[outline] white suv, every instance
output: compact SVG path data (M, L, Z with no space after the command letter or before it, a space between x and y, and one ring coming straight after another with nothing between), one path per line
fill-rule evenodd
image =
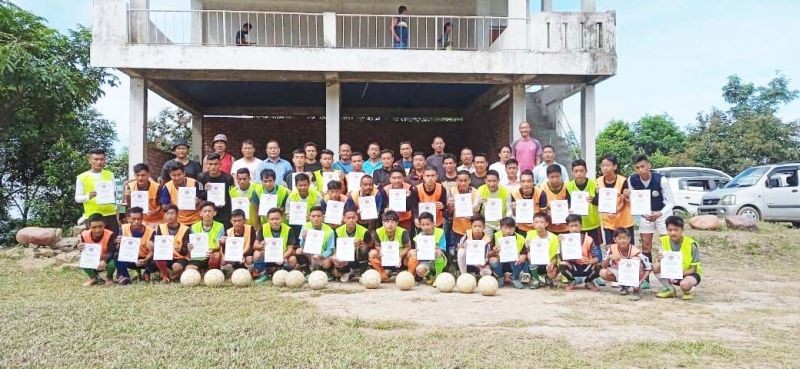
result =
M652 170L667 178L669 182L671 192L674 199L674 214L685 218L696 214L698 208L701 204L703 195L708 192L724 186L732 178L725 173L715 169L695 167L666 167Z

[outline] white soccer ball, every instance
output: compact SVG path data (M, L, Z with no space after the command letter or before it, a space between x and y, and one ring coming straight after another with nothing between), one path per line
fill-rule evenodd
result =
M478 289L483 296L491 296L495 295L498 289L498 283L497 279L492 276L484 276L479 279L478 285Z
M209 287L219 287L224 283L225 279L224 273L218 269L211 269L206 272L203 280L205 285Z
M281 269L277 271L272 275L272 282L273 286L278 287L282 287L286 286L286 279L289 272L285 270Z
M378 271L373 269L369 269L362 274L359 281L365 288L370 289L375 289L379 287L382 281L381 275Z
M415 285L415 279L413 274L407 271L402 271L397 275L395 280L396 284L400 290L404 291L411 290Z
M326 288L328 284L328 275L323 271L318 270L313 272L309 275L308 282L310 289L317 290Z
M183 271L180 277L180 283L185 286L191 287L199 285L202 280L202 278L198 270L192 269L187 269Z
M290 271L286 276L286 280L285 282L287 287L292 288L298 288L302 287L305 282L305 278L304 273L298 270Z
M231 276L231 280L232 284L236 287L249 287L253 282L251 274L248 270L243 268L239 268L234 271Z
M472 274L466 273L460 275L457 280L456 284L459 292L464 293L472 293L477 285L476 277Z
M435 283L437 289L441 292L448 293L452 291L455 287L456 281L453 275L449 273L445 272L437 276Z

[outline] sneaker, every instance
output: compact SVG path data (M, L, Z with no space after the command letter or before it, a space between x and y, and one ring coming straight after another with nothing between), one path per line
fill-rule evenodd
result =
M638 289L634 289L633 293L629 296L629 300L634 301L639 301L641 298L641 291Z
M120 285L128 285L132 282L131 281L130 279L126 277L123 277L119 279L117 283Z
M505 284L505 282L503 278L498 278L498 288L503 288Z
M530 273L526 273L522 272L520 276L520 281L525 284L530 283L531 281L531 277Z
M618 294L625 296L623 295L628 295L629 291L628 287L623 286L621 287L620 288L618 293L620 293Z
M351 272L344 272L346 273L342 273L340 277L340 282L345 283L349 282L351 276Z
M523 285L521 281L519 280L513 280L512 283L513 288L518 289L522 289L523 287Z
M682 300L687 301L693 300L694 296L694 295L693 291L691 291L683 293L682 298Z
M594 284L597 286L604 286L606 285L605 281L601 278L596 278Z
M667 287L663 287L660 292L656 293L656 297L661 298L672 298L676 297L676 292L673 288Z
M260 276L255 280L255 284L262 284L266 283L270 281L270 277L268 274L264 274Z
M643 289L649 289L651 288L650 284L648 280L646 280L642 282L641 287Z

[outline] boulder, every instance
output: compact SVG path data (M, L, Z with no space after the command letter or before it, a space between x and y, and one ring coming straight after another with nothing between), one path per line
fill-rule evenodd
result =
M57 265L67 264L79 260L80 255L80 251L71 251L69 252L65 252L58 255L54 257L54 261L55 260Z
M68 237L60 239L55 245L55 248L60 250L67 251L74 250L79 242L79 237Z
M55 256L55 254L54 250L48 247L44 247L46 248L41 248L38 250L39 252L40 257L46 258L50 258Z
M730 215L725 218L726 225L729 229L738 230L754 231L758 230L758 224L755 220L743 216L735 215Z
M693 229L704 230L721 230L722 226L720 219L715 215L698 215L700 216L695 216L689 219L689 224Z
M51 246L55 245L61 237L61 229L57 228L26 227L25 227L19 230L16 235L17 242L21 244L32 244L42 246Z
M83 225L79 225L77 226L73 226L70 230L70 234L68 234L72 237L78 237L82 231L86 229L87 228Z

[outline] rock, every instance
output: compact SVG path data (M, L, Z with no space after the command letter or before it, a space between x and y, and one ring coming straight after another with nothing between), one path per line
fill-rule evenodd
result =
M77 225L79 226L74 226L70 229L69 236L74 237L78 237L82 231L86 229L87 228L83 225Z
M728 215L725 219L726 224L729 229L738 230L754 231L758 230L758 223L754 220L743 216L735 215Z
M26 227L25 227L19 230L16 235L17 242L21 244L33 244L43 246L51 246L55 245L61 237L61 229L57 228Z
M30 248L25 248L23 252L23 256L26 258L34 258L35 256L35 250Z
M689 219L689 224L693 229L704 230L720 230L722 226L720 219L715 215L698 215L700 216L695 216Z
M47 258L51 258L55 256L55 253L53 249L45 247L46 248L43 248L39 249L39 253L40 257Z
M79 258L80 252L78 251L72 251L68 252L65 252L58 255L53 258L55 260L57 265L59 265L71 263L78 260Z
M79 242L79 237L67 237L60 240L55 244L55 248L65 251L67 251L74 250Z

